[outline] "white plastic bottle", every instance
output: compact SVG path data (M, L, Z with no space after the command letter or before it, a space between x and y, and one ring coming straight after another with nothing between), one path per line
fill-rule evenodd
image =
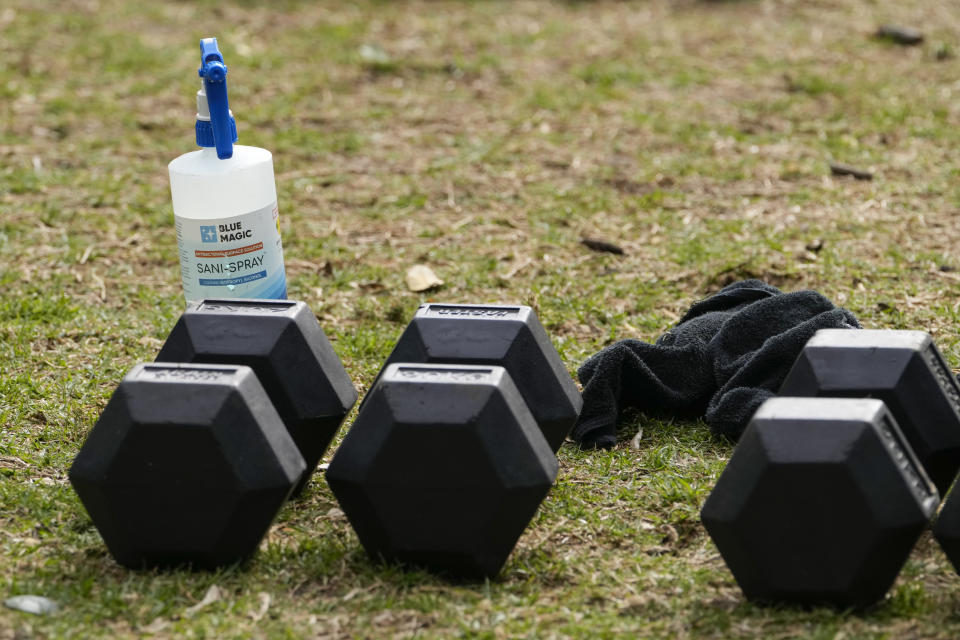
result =
M214 37L201 40L201 66L198 74L203 78L203 87L197 94L198 110L196 128L197 142L202 149L181 155L168 165L184 293L187 302L210 298L253 298L282 299L286 297L286 282L280 234L276 191L271 153L265 149L233 144L237 139L235 120L228 106L225 77L226 68Z

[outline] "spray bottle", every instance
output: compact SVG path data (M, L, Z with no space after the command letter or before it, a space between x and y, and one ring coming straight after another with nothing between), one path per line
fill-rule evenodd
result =
M265 149L233 144L238 140L235 120L228 104L226 81L227 69L215 38L201 39L201 65L198 71L203 83L197 94L196 140L201 149L181 155L168 164L184 294L188 302L214 297L282 299L286 297L286 283L280 235L276 191L271 153Z

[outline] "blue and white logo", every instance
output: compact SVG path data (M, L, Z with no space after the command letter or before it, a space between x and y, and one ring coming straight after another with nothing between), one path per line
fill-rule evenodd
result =
M200 228L201 235L201 239L203 243L217 243L217 227L214 225L209 226L201 225Z

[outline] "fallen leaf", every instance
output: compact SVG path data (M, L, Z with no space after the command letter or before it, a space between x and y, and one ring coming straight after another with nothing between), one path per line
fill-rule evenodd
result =
M606 252L620 255L624 255L624 250L620 247L614 244L602 240L589 238L581 238L581 243L593 251L602 252Z
M874 34L876 38L886 40L898 44L909 46L917 45L923 42L925 36L919 31L912 28L895 25L881 25Z
M851 176L858 180L873 180L873 173L867 170L861 169L848 165L834 162L830 164L831 171L834 175L845 176Z
M46 597L26 594L10 597L4 601L4 605L8 608L36 615L46 615L54 613L59 609L58 603Z
M415 265L406 272L406 282L407 286L411 291L418 292L425 291L439 286L444 283L434 272L431 268L425 265Z
M359 54L362 61L369 64L374 64L378 65L387 64L391 61L389 54L382 48L375 44L364 43L359 50Z

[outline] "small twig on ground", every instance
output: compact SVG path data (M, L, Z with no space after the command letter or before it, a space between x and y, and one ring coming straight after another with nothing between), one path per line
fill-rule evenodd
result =
M512 279L515 275L533 263L532 258L526 257L515 264L513 268L499 276L501 279L506 280Z
M208 588L203 597L199 602L184 610L184 615L191 616L210 605L222 599L223 594L218 585L214 584Z
M96 285L99 287L99 297L101 302L105 302L107 297L106 292L106 287L105 282L96 272L92 272L91 277Z
M457 230L470 223L474 220L474 215L467 215L457 221L451 226L451 230Z
M251 611L247 614L254 622L258 622L266 615L271 603L272 599L269 593L263 592L258 593L259 607L256 611Z
M28 464L16 456L0 456L0 468L6 468L23 469L30 468Z

